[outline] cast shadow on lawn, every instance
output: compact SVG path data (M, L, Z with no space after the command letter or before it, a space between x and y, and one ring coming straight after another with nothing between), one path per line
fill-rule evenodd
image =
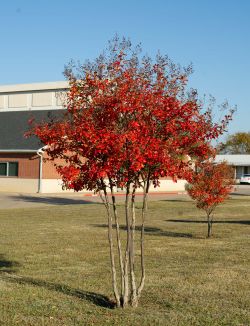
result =
M169 237L184 238L193 238L193 235L190 233L185 233L169 231L165 231L159 228L153 227L146 227L144 228L145 234L149 235ZM108 225L106 224L92 224L91 226L104 228L108 228ZM122 230L126 230L127 229L125 225L120 225L120 229ZM142 229L138 226L136 226L135 230L140 232L141 230ZM114 230L116 228L114 224L113 227Z
M191 199L187 198L185 199L162 199L158 201L165 202L175 202L179 203L177 202L184 203L190 203L191 201Z
M18 267L20 267L20 264L18 262L14 261L7 260L3 254L0 254L0 273L7 273L11 274L16 272Z
M194 223L203 224L207 224L207 221L205 220L201 220L183 219L168 219L164 221L170 222L183 223ZM214 224L237 224L250 225L250 220L229 220L219 221L214 220L213 223Z
M16 201L20 201L34 203L48 204L55 205L70 205L89 204L98 204L95 202L82 199L65 198L61 197L55 197L51 196L47 197L39 197L33 196L22 195L18 196L12 196L10 197Z
M10 275L5 271L0 277L1 278L8 282L23 285L28 285L45 288L49 290L54 291L70 296L78 298L84 300L88 301L98 306L110 309L114 309L115 305L109 298L103 295L97 293L86 291L71 288L66 285L48 282L42 280L38 280L28 277L21 276L17 275Z
M65 285L48 282L42 280L38 280L28 277L21 276L17 275L13 275L21 265L15 261L7 260L3 254L0 254L0 278L8 282L17 284L26 285L41 287L45 288L49 290L58 292L74 297L88 301L98 306L99 306L111 309L115 307L114 303L107 297L103 295L97 293L70 288L70 287Z

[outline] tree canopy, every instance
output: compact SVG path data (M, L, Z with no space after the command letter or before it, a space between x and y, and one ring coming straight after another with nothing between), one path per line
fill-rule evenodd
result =
M235 181L234 178L234 169L225 162L215 164L213 160L208 160L204 162L199 162L189 181L189 184L187 184L186 189L191 198L195 200L197 208L201 209L205 211L207 215L208 227L208 237L210 237L212 228L213 216L212 216L216 208L219 204L223 202L227 199Z
M228 136L225 142L221 143L219 146L219 152L222 154L250 154L250 132L238 132L236 133Z

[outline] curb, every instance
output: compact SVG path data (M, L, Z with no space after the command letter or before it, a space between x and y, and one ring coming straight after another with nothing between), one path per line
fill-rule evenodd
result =
M150 197L152 195L185 195L188 193L186 192L179 192L175 191L177 192L153 192L149 193ZM89 193L85 194L81 194L85 197L95 197L99 196L96 194ZM126 194L124 193L117 193L115 194L116 198L118 196L123 196ZM141 192L140 192L135 195L143 196L143 193ZM109 195L110 197L110 194Z

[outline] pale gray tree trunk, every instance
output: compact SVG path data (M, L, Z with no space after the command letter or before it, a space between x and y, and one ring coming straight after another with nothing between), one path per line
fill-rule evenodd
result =
M134 250L135 232L136 221L135 206L135 193L136 189L134 187L131 199L131 223L130 227L131 231L130 252L130 268L131 288L131 304L133 307L137 307L138 303L137 290L135 274L135 267L134 258L135 260L134 254L135 248Z
M129 265L129 259L130 243L131 239L130 230L130 226L129 207L130 186L128 183L126 190L125 209L126 226L127 236L125 253L124 262L124 288L123 303L123 307L125 307L128 305L129 301L129 275L128 271Z
M100 193L100 195L106 208L108 220L108 235L110 254L111 269L112 279L112 285L116 303L116 307L120 307L120 298L118 289L117 284L116 269L115 264L114 249L112 233L112 215L110 211L110 205L106 189L105 185L103 188L104 196Z
M144 287L145 281L145 271L144 252L144 232L146 215L147 207L148 195L150 183L150 173L149 171L147 178L144 183L143 205L142 209L142 213L141 232L140 244L141 250L141 278L137 293L138 297L138 301L139 299L142 291Z
M118 252L119 261L121 276L120 278L121 282L121 298L123 298L124 292L124 268L122 252L122 246L120 236L120 228L119 221L118 217L116 204L116 200L112 183L112 180L108 180L110 181L110 186L112 199L112 203L114 215L116 226L116 233Z

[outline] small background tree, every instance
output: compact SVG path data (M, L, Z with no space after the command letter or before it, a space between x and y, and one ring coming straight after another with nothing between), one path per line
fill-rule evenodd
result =
M187 184L186 189L191 198L195 200L197 208L204 210L206 212L207 222L208 227L207 236L210 237L212 233L212 226L214 214L216 207L227 199L229 195L233 188L233 184L235 183L234 176L234 169L225 162L215 164L213 160L209 160L196 165L197 167L189 181L189 184Z
M219 144L218 149L221 154L250 154L250 132L237 132L237 133L230 135L226 138L225 142Z
M198 100L196 91L186 92L187 78L192 71L192 67L181 68L171 62L167 56L157 55L154 63L150 57L142 57L139 47L132 48L129 40L116 38L111 42L107 52L101 55L93 62L88 62L77 67L69 65L65 71L70 83L66 107L67 111L63 120L35 124L32 133L48 146L47 153L51 160L60 159L62 163L54 163L60 174L66 188L78 191L83 189L92 190L100 195L106 208L108 220L108 233L113 289L116 305L125 307L129 304L137 306L145 281L144 242L144 231L148 194L150 185L159 186L161 177L171 177L174 181L178 178L187 178L191 172L187 157L198 157L204 159L211 155L210 141L222 134L231 118L231 111L221 123L213 123L210 107L207 111ZM139 256L135 257L136 218L135 201L138 188L144 193L139 223ZM116 187L125 189L124 220L120 218L117 211L115 193ZM120 233L120 222L125 223L126 239L124 244Z

